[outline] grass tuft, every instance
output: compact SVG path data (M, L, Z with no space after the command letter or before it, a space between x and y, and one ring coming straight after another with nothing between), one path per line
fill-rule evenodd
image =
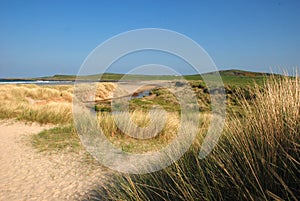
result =
M72 125L69 125L65 126L61 126L45 130L37 134L32 136L32 140L31 141L33 146L37 149L42 152L44 151L53 152L65 151L66 150L73 152L78 152L83 149L82 148L79 138L76 132L74 127Z

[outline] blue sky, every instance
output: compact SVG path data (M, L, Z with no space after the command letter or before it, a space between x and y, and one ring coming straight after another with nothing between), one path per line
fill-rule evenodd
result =
M30 0L26 1L0 0L0 77L31 77L58 74L76 74L85 58L95 47L116 34L134 29L147 28L161 28L174 30L189 37L201 45L210 55L219 69L241 69L255 71L277 71L283 68L291 70L300 67L300 1L287 0L283 1L277 0L227 1L199 0L195 1L139 0L117 1L113 0L105 1L62 1L55 0L47 1L43 0L35 1ZM125 73L129 68L130 62L110 70L114 72ZM187 74L193 72L189 68L181 70Z

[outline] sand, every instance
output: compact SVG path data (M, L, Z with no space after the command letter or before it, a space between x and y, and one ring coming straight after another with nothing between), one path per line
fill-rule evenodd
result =
M85 196L90 189L92 189L104 179L105 172L104 168L93 168L89 164L82 162L83 156L79 154L71 153L50 154L40 153L32 147L29 141L31 135L51 126L41 126L37 124L27 124L10 120L0 122L0 201L8 201L37 200L41 201L62 200L77 200Z

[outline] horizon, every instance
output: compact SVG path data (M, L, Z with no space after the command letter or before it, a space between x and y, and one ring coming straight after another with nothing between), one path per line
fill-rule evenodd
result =
M297 73L292 74L288 74L284 72L279 73L269 72L251 71L236 69L224 69L226 70L222 70L214 71L204 72L200 74L199 73L193 74L183 74L180 76L194 76L214 73L217 72L219 73L224 72L238 72L253 73L257 73L262 75L267 74L280 75L284 75L295 76L296 74ZM63 76L78 76L75 74L55 74L51 75L48 75L36 77L0 77L0 80L19 79L37 79L41 78L41 79L45 78L49 78ZM127 73L127 75L131 75L140 76L138 75L147 76L179 76L175 74L143 74ZM104 74L123 75L125 75L126 74L120 73L105 72ZM87 76L104 75L100 73L101 74L95 74L79 75L82 76Z
M206 50L215 63L219 70L227 70L234 69L267 73L281 73L285 70L291 73L298 69L300 65L300 15L298 11L300 7L300 1L253 1L249 2L231 1L191 1L187 2L173 1L153 1L149 2L131 1L124 3L117 1L104 2L92 1L86 3L82 1L0 1L0 78L9 78L41 77L59 74L76 75L84 61L91 51L103 42L116 35L131 30L152 27L167 29L175 31L185 35L198 43ZM124 74L135 66L151 63L166 63L171 66L181 74L188 75L195 74L193 69L183 62L173 56L153 52L133 54L121 59L111 66L109 72L114 73Z

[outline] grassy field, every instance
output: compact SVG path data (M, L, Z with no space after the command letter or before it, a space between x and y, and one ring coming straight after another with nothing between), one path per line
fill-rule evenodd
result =
M209 125L211 117L211 110L209 93L205 84L197 75L186 77L198 100L200 111L200 128L197 139L186 154L176 163L165 169L154 173L141 175L130 175L115 173L109 183L94 190L88 200L296 200L300 198L300 192L298 188L300 181L299 173L300 161L300 91L299 87L300 81L298 77L273 76L241 71L225 71L220 73L224 81L228 105L227 112L226 124L221 138L211 154L203 160L198 159L199 149ZM66 86L6 85L0 85L0 118L13 118L24 121L55 124L55 128L43 131L32 138L32 144L40 151L52 152L63 151L79 152L83 149L73 124L72 107L73 86ZM110 83L99 83L96 95L97 104L90 107L97 111L98 122L104 133L114 146L131 153L143 153L159 150L168 144L175 137L179 127L180 109L177 99L165 88L158 88L151 91L149 96L141 98L131 99L129 104L131 120L141 127L146 127L150 123L149 110L154 105L159 105L167 111L167 118L166 123L156 137L148 140L140 140L130 137L125 133L133 133L137 131L129 124L123 113L118 113L126 132L120 130L114 120L115 116L110 113L110 101L100 101L109 97L116 86ZM155 120L158 125L162 121L157 113ZM150 128L146 131L150 133L156 129ZM110 79L115 79L116 75L112 73Z

